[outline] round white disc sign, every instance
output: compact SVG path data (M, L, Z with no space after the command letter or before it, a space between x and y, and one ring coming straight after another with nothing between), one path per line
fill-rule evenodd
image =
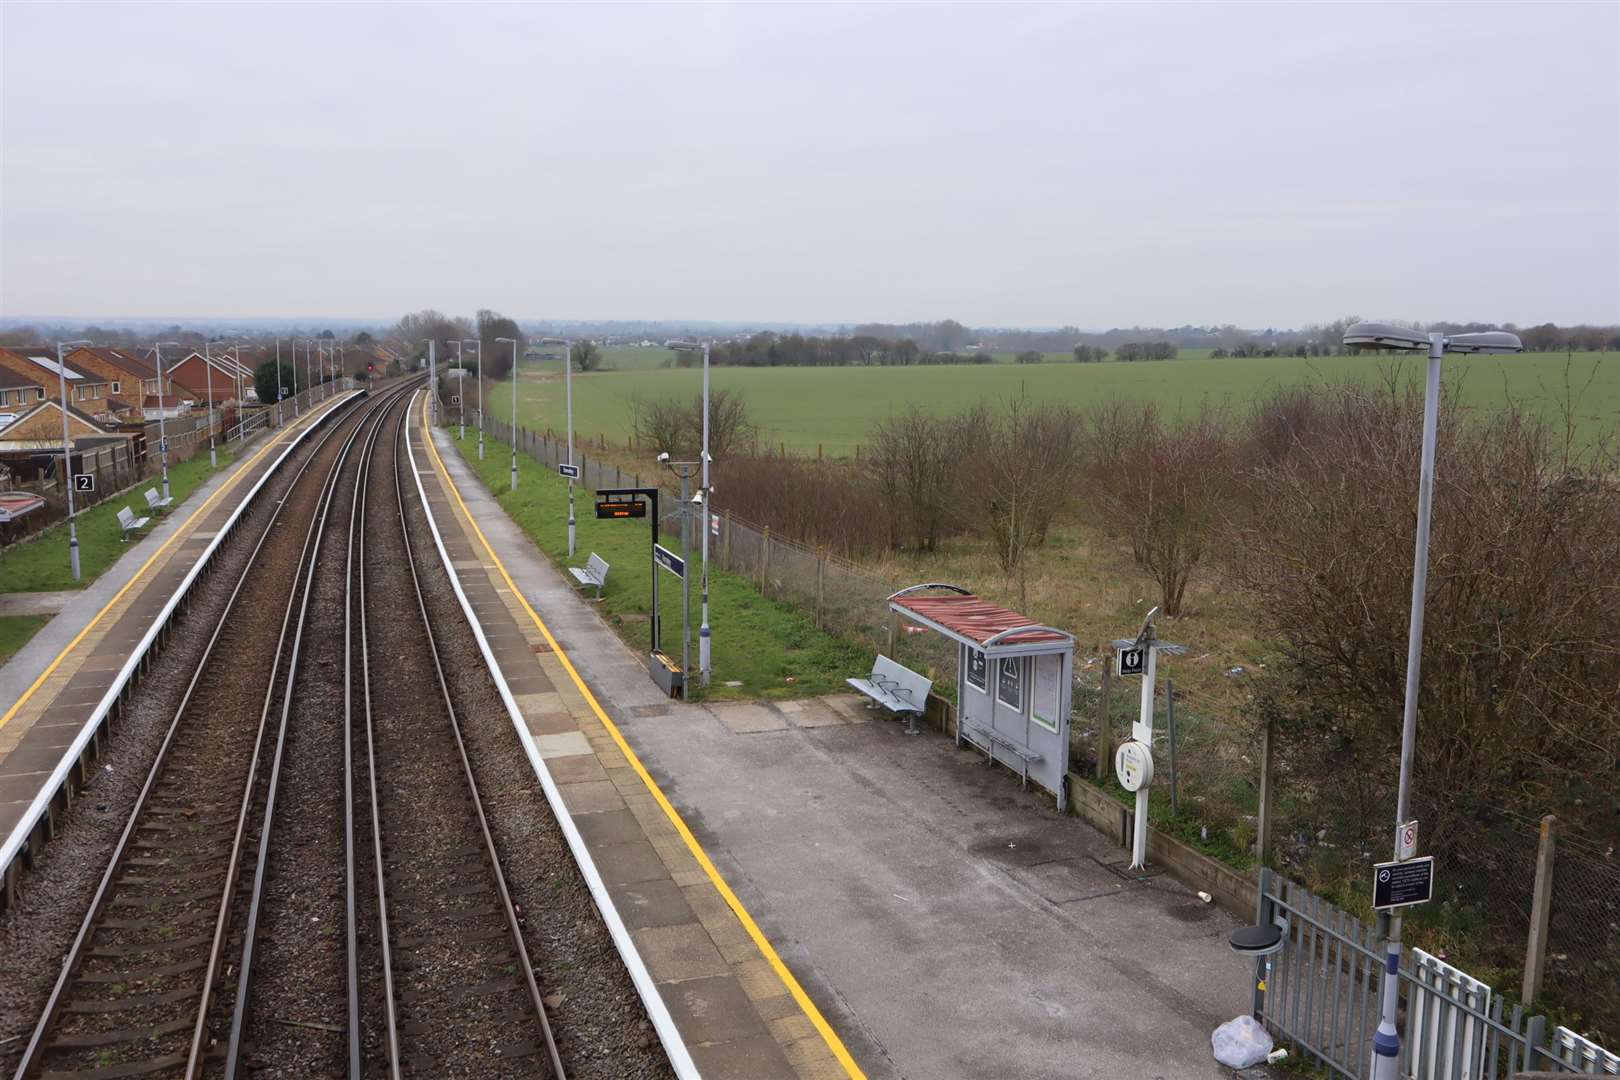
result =
M1153 777L1153 761L1150 750L1146 745L1138 741L1131 740L1123 743L1117 748L1115 758L1115 771L1123 788L1128 791L1135 792L1150 785Z

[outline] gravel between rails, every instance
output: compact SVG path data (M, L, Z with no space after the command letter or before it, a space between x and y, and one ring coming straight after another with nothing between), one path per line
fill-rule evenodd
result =
M463 734L512 895L523 914L528 949L571 1080L649 1080L674 1076L630 979L553 816L443 568L402 449L400 466L405 490L405 512L426 603L462 723Z
M347 1042L344 845L343 824L343 670L346 558L350 540L350 521L367 434L363 429L343 466L321 539L299 663L295 679L262 904L244 1037L243 1064L254 1078L338 1077L345 1073ZM236 997L223 993L213 1009L215 1031L226 1030ZM244 927L248 887L239 890L238 928Z
M285 495L288 502L255 567L251 594L245 589L194 696L153 800L156 822L168 828L140 833L140 843L153 845L135 858L161 856L156 841L167 840L171 851L206 852L217 830L202 827L202 819L233 821L242 785L242 771L205 767L222 760L246 761L270 674L264 658L274 650L281 606L275 599L256 604L254 595L286 596L303 539L300 512L313 505L324 472L317 461L289 493L297 468L314 454L329 455L335 443L304 447L284 464L219 557L218 570L200 583L189 612L179 621L171 644L152 666L92 782L61 821L58 837L45 849L19 905L0 924L0 1036L26 1034L34 1024L174 712L259 536L264 534L276 501ZM163 940L163 949L139 953L138 968L192 962L201 946L178 943L212 933L218 893L207 873L179 882L154 882L151 868L133 864L121 870L107 911L133 922L163 911L162 925L153 928L105 927L93 939L96 951ZM159 1054L190 1037L189 1024L165 1040L49 1056L54 1065L96 1066ZM108 1018L94 1014L66 1015L60 1029L80 1032L174 1020L176 1011L156 1007ZM116 997L125 992L158 993L183 987L196 971L129 987L118 981L72 986L68 997ZM113 977L128 964L113 956L91 956L83 971ZM6 1061L15 1062L26 1040L6 1044ZM340 416L333 425L339 430L353 421ZM192 872L215 865L194 863Z

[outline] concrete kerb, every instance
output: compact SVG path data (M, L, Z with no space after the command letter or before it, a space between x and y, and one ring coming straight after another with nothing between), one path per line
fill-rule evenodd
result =
M33 837L104 722L128 690L137 671L144 671L154 644L166 636L170 620L219 549L268 480L300 443L358 395L340 398L313 423L297 434L234 509L224 525L219 529L139 641L97 703L26 812L0 846L0 875L6 883L8 897L17 879L15 865L19 855L32 855ZM56 666L126 593L181 532L177 529L58 657L4 717L8 721L39 686L44 684ZM208 508L205 502L192 517L202 514Z

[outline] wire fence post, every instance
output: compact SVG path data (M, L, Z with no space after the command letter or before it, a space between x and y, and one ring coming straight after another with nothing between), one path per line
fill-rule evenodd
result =
M771 531L769 526L765 526L763 530L763 551L761 567L760 588L763 595L769 596L768 584L769 580L769 570L771 546Z
M1109 775L1112 753L1111 739L1110 700L1112 664L1106 657L1102 677L1097 724L1096 743L1097 748L1095 773L1097 781L1106 781Z
M1546 962L1556 843L1557 817L1549 814L1541 818L1529 933L1527 945L1521 999L1528 1005L1534 1002L1539 995Z
M1172 816L1179 815L1176 755L1176 733L1174 703L1174 690L1173 679L1166 679L1167 714L1167 739L1170 799Z
M722 560L723 564L728 571L735 569L732 560L732 518L730 509L723 511L723 519Z
M824 580L825 576L825 548L819 545L816 552L817 563L816 574L815 624L818 629L823 629Z
M1256 859L1261 866L1267 865L1270 859L1272 822L1274 743L1272 722L1268 719L1263 729L1260 767L1261 771L1256 844Z

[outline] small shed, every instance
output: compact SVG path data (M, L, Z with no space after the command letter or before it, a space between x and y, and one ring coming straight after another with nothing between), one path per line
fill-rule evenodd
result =
M1019 774L1026 784L1032 780L1055 796L1059 810L1066 810L1074 636L1040 623L946 583L926 583L903 589L889 597L889 609L907 620L943 635L957 644L958 745L966 741Z

